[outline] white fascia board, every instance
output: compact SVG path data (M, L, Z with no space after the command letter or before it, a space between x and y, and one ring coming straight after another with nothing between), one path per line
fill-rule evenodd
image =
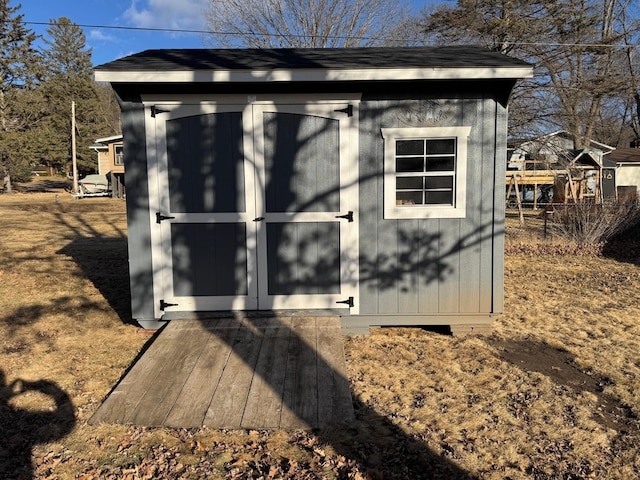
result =
M197 70L175 71L117 71L99 70L95 72L95 80L99 82L126 83L214 83L224 83L297 82L350 81L433 80L447 80L510 79L531 78L534 70L530 67L431 67L427 68L361 69L304 69L286 70L282 69L266 70Z
M124 136L120 135L115 135L113 136L105 137L103 138L99 138L94 141L97 143L106 143L114 141L122 140Z

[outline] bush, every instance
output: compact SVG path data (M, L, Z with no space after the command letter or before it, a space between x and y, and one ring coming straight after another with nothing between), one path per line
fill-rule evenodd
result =
M547 232L566 241L580 245L591 244L602 244L607 242L640 222L640 204L637 200L629 202L616 202L601 204L566 204L553 206L553 213L548 220Z

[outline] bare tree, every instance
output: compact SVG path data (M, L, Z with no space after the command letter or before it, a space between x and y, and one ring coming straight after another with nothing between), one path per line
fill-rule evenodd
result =
M616 22L620 11L627 9L628 1L606 0L566 0L562 2L545 1L546 25L542 30L540 39L528 49L540 67L540 71L554 92L556 97L554 116L559 126L573 134L576 149L587 148L602 117L604 105L613 99L623 97L629 78L624 73L624 51L619 48L627 27ZM546 43L542 41L545 37L549 39Z
M613 111L617 116L618 133L624 122L625 99L632 79L625 69L627 64L625 42L634 37L633 22L629 15L630 0L499 0L460 0L453 6L444 4L424 16L422 27L429 42L439 44L479 42L491 49L519 57L535 64L535 79L519 83L512 104L513 127L523 127L532 135L551 128L562 128L572 133L577 148L585 148L596 132L611 131L610 124Z
M404 24L408 25L408 4L399 0L210 0L205 16L210 29L214 32L209 40L213 43L228 47L235 46L254 48L322 48L368 46L399 43L405 44L411 40L410 33L416 29L398 28Z

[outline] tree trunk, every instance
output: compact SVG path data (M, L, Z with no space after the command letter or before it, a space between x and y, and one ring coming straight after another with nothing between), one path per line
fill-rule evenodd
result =
M11 182L11 179L9 165L9 158L8 154L4 153L2 155L2 163L0 173L3 179L2 184L4 193L13 193Z

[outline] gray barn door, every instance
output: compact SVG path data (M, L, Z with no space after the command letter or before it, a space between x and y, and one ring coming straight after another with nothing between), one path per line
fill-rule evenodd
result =
M353 176L356 166L346 166L353 155L347 138L350 134L349 116L339 111L345 104L220 106L220 105L155 106L155 143L157 163L149 172L156 175L158 206L155 221L159 238L154 241L154 264L159 313L172 310L184 311L310 308L346 308L355 294L357 263L357 190Z

